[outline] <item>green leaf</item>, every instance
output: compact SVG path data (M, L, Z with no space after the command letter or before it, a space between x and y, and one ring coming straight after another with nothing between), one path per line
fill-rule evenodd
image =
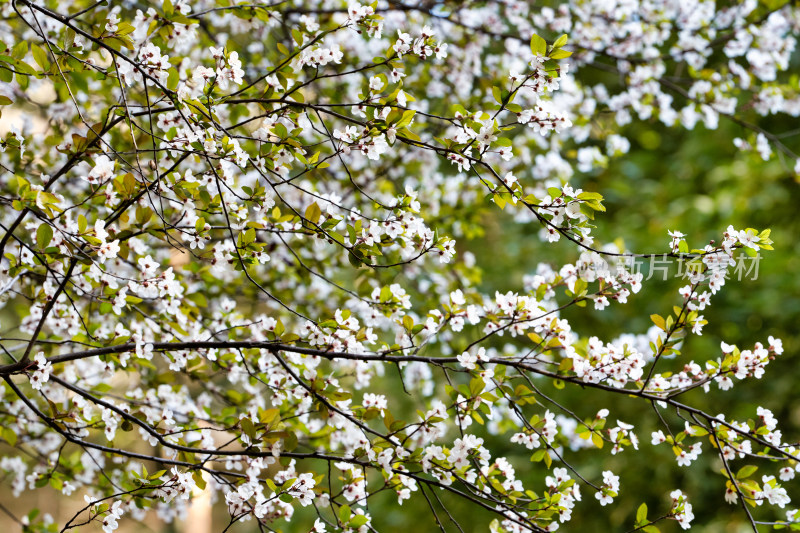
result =
M541 449L534 453L531 457L531 462L538 462L542 461L544 457L547 453L546 449Z
M661 329L665 331L667 330L664 318L657 314L651 314L650 317L654 324Z
M546 41L542 38L535 34L531 37L531 44L530 42L531 50L534 55L545 56L547 51L547 45Z
M255 241L256 236L254 228L250 228L243 233L239 235L242 240L242 246L246 246L251 243Z
M15 69L22 74L27 75L36 75L36 70L25 62L23 61L19 61L14 64ZM77 81L77 77L72 78Z
M396 128L402 128L410 124L416 112L416 111L412 110L408 110L403 113L401 118L395 125Z
M755 473L758 469L758 467L754 465L746 465L739 470L735 475L736 479L740 480L745 479L749 477Z
M303 38L301 33L297 28L293 28L291 32L292 36L294 40L298 45L302 45L303 41Z
M252 422L249 418L243 418L240 422L241 427L243 431L251 440L255 439L256 433L255 427Z
M8 428L2 428L2 437L5 441L9 443L10 446L15 446L17 439L17 434L12 429Z
M552 51L549 56L552 59L561 59L569 57L572 55L572 52L560 49L559 49Z
M15 45L11 52L11 56L15 59L20 60L26 56L28 52L28 44L26 41L22 41Z
M206 486L206 482L202 475L203 474L199 470L195 470L192 475L193 479L200 490L204 490Z
M261 412L259 418L261 422L265 424L270 425L277 420L280 420L280 410L277 408L272 408Z
M366 515L355 515L349 524L349 527L355 528L359 528L367 523L368 519Z
M315 202L308 206L305 212L305 218L309 221L314 224L318 223L322 213L319 207L316 202Z
M600 193L594 192L581 192L577 197L577 199L582 200L591 200L602 201L603 197Z
M549 453L545 453L543 457L543 461L548 469L551 467L552 463L552 458Z
M50 63L48 59L47 54L41 47L36 44L31 44L31 51L35 61L40 67L43 70L48 70Z
M492 93L496 102L501 105L503 104L502 96L502 92L500 88L496 86L492 86Z
M560 48L566 44L567 44L568 37L566 34L562 34L553 44L552 49L556 49Z
M639 507L636 514L636 523L639 524L647 520L647 515L648 509L646 504L642 503Z
M36 240L37 244L40 249L44 250L51 241L53 236L53 231L50 225L46 223L42 223L37 229L36 234Z
M174 90L177 88L179 80L179 74L177 68L170 68L166 86L170 90Z

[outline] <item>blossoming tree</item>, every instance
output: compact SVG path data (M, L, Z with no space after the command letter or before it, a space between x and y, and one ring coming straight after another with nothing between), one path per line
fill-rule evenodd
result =
M373 499L391 493L394 506L419 505L432 531L463 531L465 518L449 510L464 503L489 518L476 526L490 531L554 531L591 504L612 508L626 481L605 464L611 455L648 452L690 472L699 455L711 456L719 492L756 532L761 524L800 530L795 511L786 513L800 450L785 440L771 411L755 405L744 421L685 402L686 393L748 386L784 348L776 337L737 347L719 339L716 353L691 353L685 339L702 334L705 310L743 259L772 248L769 229L723 227L709 244L675 229L650 251L595 240L591 230L603 223L603 191L581 190L570 179L629 152L624 125L653 120L676 130L732 122L742 131L736 146L795 169L797 156L764 122L772 115L800 115L800 91L788 72L800 24L797 2L748 0L723 7L706 0L576 0L546 8L515 0L479 2L380 1L371 5L333 1L257 2L66 2L3 1L0 105L39 121L13 130L0 140L2 347L1 469L14 496L33 489L85 496L85 507L61 521L3 508L30 531L59 531L94 523L107 532L152 513L167 522L183 515L195 491L204 490L229 513L228 527L325 531L388 531L397 528L370 510ZM486 293L470 242L501 210L545 244L570 247L574 262L556 264L545 257L514 291ZM633 305L645 279L636 262L657 257L680 263L686 280L670 307L650 318L654 327L611 340L562 317L569 308L597 314L610 306ZM689 529L694 515L687 487L671 486L661 509L639 506L627 519L631 529L653 532L673 521ZM568 406L558 396L566 389L594 390L610 404ZM639 405L640 420L619 421L609 408L619 396ZM642 436L639 423L658 428Z

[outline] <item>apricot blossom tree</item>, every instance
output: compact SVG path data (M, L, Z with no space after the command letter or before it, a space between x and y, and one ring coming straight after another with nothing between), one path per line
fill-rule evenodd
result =
M763 523L800 530L789 496L800 454L768 410L754 404L750 421L702 409L683 399L688 391L747 387L784 348L772 337L736 347L720 339L717 353L691 353L684 340L703 331L706 309L744 261L772 248L769 229L721 227L710 244L674 228L652 250L632 250L594 238L592 230L603 223L603 192L571 186L571 178L626 155L632 142L622 133L628 123L653 120L678 131L732 120L742 131L736 146L795 169L797 158L784 138L763 125L770 115L800 115L800 91L788 72L800 27L800 5L791 1L717 3L706 0L574 0L550 7L514 0L480 2L379 1L370 5L333 0L252 2L210 1L119 2L14 0L1 2L0 104L27 119L1 139L0 292L3 296L0 434L5 444L0 468L13 495L38 490L85 497L84 509L66 520L3 508L30 531L62 531L94 523L106 532L151 514L167 522L182 517L196 491L205 490L230 515L228 526L299 531L386 531L389 526L368 507L374 496L389 492L396 507L422 501L432 529L463 531L451 502L463 501L491 517L479 527L498 532L555 531L594 500L609 510L627 482L605 464L610 455L650 452L689 472L700 454L716 457L719 492L755 531ZM514 291L484 292L473 239L501 211L529 229L528 238L573 250L573 263L542 262ZM681 264L686 279L671 308L652 316L653 328L611 340L562 317L567 307L600 314L609 306L632 305L647 276L636 266L659 257ZM647 435L602 405L565 406L557 394L565 388L594 389L608 397L628 396L659 429ZM684 486L671 486L663 509L639 508L629 527L653 533L666 520L691 527L693 495ZM584 471L580 457L588 453L599 467Z

